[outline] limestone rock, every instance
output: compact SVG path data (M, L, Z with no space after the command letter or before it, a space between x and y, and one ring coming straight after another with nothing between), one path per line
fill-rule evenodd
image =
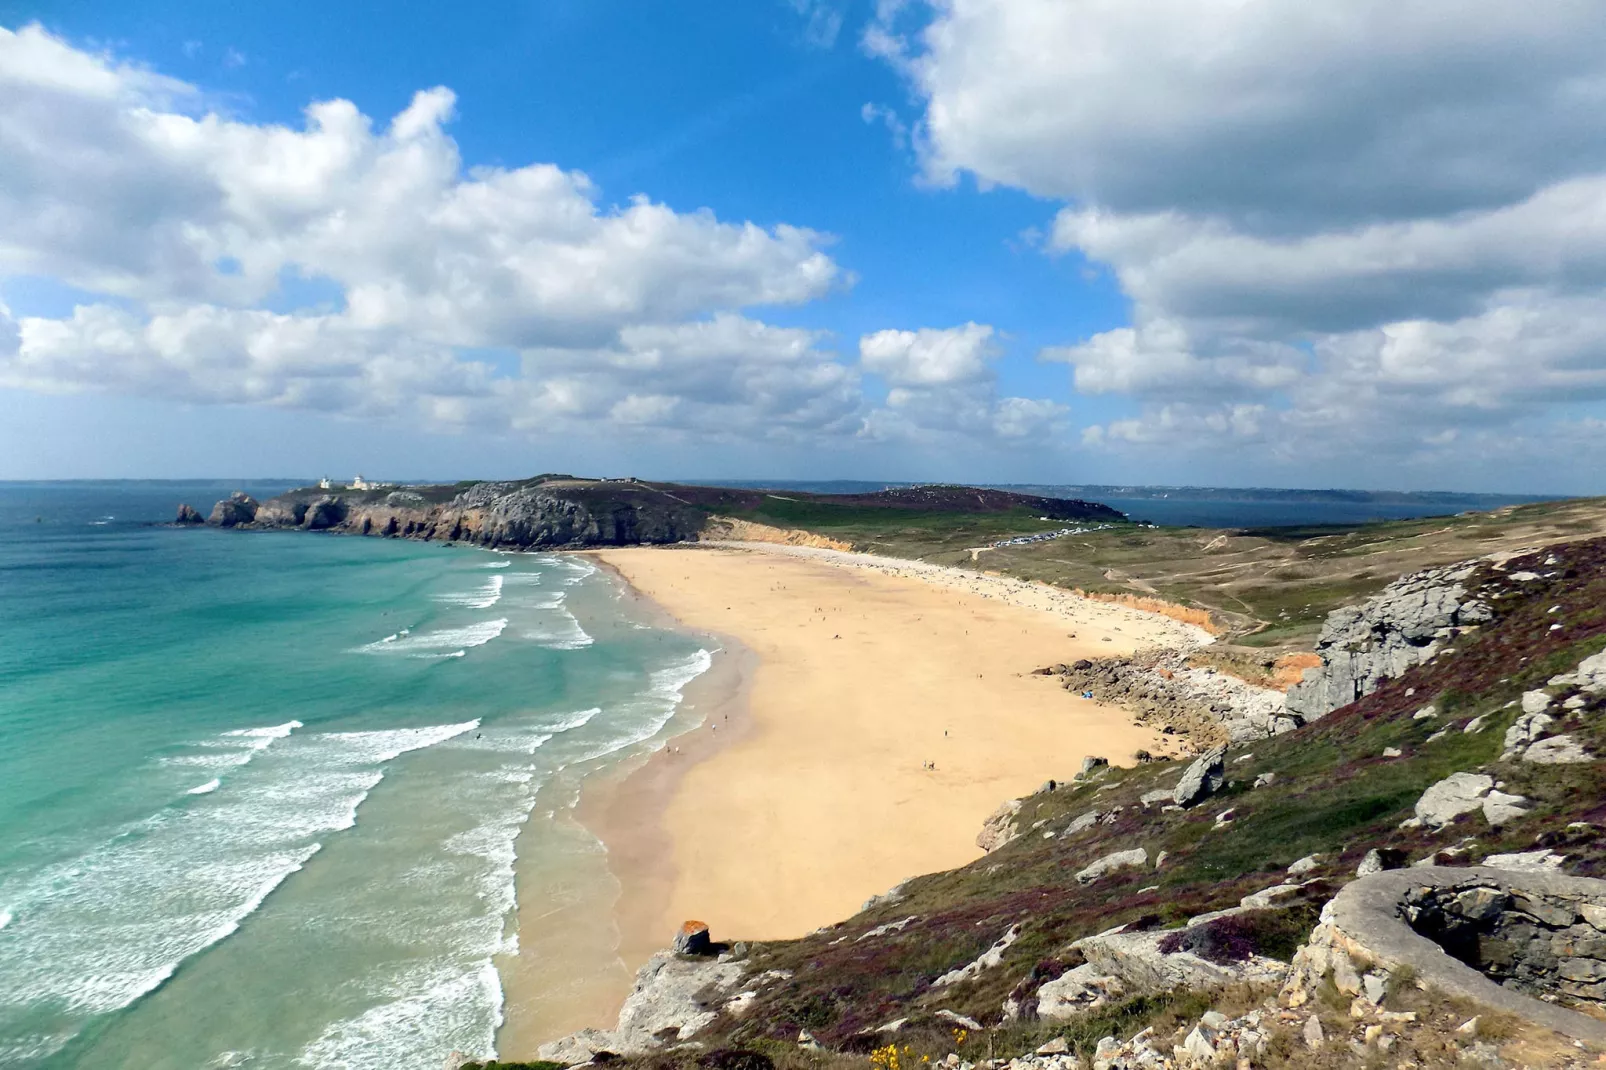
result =
M539 1058L571 1065L590 1061L593 1053L605 1051L627 1056L641 1054L663 1046L666 1037L686 1041L714 1019L736 988L746 967L740 962L682 958L672 952L658 952L641 968L620 1012L616 1029L609 1031L587 1029L540 1046Z
M1464 584L1474 572L1474 564L1464 564L1423 571L1400 578L1362 605L1342 607L1329 614L1315 649L1324 662L1320 668L1306 670L1302 681L1287 692L1287 712L1311 721L1375 691L1384 682L1432 658L1441 648L1442 637L1456 628L1480 624L1493 618L1487 604L1468 598Z
M228 498L216 503L207 521L211 525L226 528L230 528L252 523L257 515L258 505L257 501L244 493L237 491Z
M1073 820L1064 831L1063 836L1069 836L1075 835L1097 824L1101 816L1100 812L1095 810L1084 813Z
M1147 866L1148 854L1146 849L1141 847L1112 853L1101 858L1077 873L1074 878L1081 884L1089 884L1118 869L1136 866Z
M1312 854L1297 860L1288 867L1287 872L1292 875L1302 875L1319 867L1322 863L1324 855L1318 854Z
M180 504L178 508L174 523L178 525L198 525L205 523L205 518L193 507L187 504Z
M1005 934L986 951L971 963L942 975L931 984L933 988L944 987L970 979L986 970L994 968L1001 964L1003 953L1020 937L1021 925L1015 924Z
M1522 754L1522 760L1542 764L1575 764L1592 762L1596 760L1594 756L1587 752L1577 740L1569 734L1559 734L1538 741L1529 746Z
M1399 850L1374 848L1368 851L1356 871L1357 877L1364 877L1372 874L1400 868L1404 862L1403 854Z
M1207 751L1190 764L1172 794L1173 802L1177 805L1187 807L1197 803L1220 789L1225 782L1224 759L1227 748L1220 746Z
M986 852L990 852L1018 837L1020 831L1014 821L1023 804L1017 799L1002 804L986 821L976 840L977 846Z
M707 955L712 951L712 945L709 926L701 921L689 920L682 924L674 939L673 950L676 954L689 955Z
M347 514L347 505L341 498L334 496L325 496L317 499L309 504L301 519L300 525L308 530L325 530L335 527L345 519Z
M1485 818L1491 826L1498 827L1511 821L1526 815L1528 811L1526 798L1519 795L1508 794L1497 790L1493 790L1483 799L1482 808Z
M1576 671L1580 688L1595 694L1606 693L1606 650L1582 660Z
M1549 694L1542 690L1530 690L1522 694L1520 701L1523 714L1539 714L1546 710L1552 702Z
M1429 787L1415 805L1415 815L1421 822L1436 827L1448 824L1459 815L1481 809L1484 797L1493 789L1493 778L1488 775L1458 772Z
M1523 750L1533 742L1542 737L1554 720L1550 715L1537 711L1521 714L1507 731L1504 738L1505 755L1510 755Z

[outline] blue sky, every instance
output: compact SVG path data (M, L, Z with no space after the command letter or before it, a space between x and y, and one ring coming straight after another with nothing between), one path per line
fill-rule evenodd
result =
M1559 11L1511 28L1494 4L1477 28L1339 3L1349 35L1275 2L1250 15L1227 3L975 0L647 5L566 0L530 5L0 3L0 149L25 162L0 190L0 478L369 472L433 478L564 469L660 476L1187 482L1606 492L1589 454L1606 440L1606 328L1592 234L1568 230L1559 255L1523 258L1509 249L1557 241L1559 221L1606 185L1606 123L1552 90L1602 81L1598 30ZM367 122L314 138L308 105L347 100ZM491 197L480 222L444 221L471 197ZM450 89L414 112L416 93Z

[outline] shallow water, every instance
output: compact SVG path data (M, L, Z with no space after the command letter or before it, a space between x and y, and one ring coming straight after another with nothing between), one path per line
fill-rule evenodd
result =
M634 618L614 583L579 557L507 554L387 540L152 527L185 499L203 508L230 488L188 485L0 485L0 807L0 1067L438 1067L451 1049L490 1056L504 1009L498 965L541 932L519 934L514 910L519 890L562 887L575 837L520 836L531 816L561 822L579 780L662 742L686 684L711 663L703 643Z

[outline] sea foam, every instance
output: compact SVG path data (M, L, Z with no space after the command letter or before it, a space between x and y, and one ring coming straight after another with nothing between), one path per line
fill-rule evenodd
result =
M127 825L82 855L8 880L3 890L14 918L0 944L0 1029L13 1013L48 1007L77 1019L121 1008L164 983L184 959L228 937L284 881L317 854L326 836L355 825L358 808L384 776L383 765L410 751L431 747L478 727L474 721L428 727L289 736L298 721L268 729L237 730L223 739L291 740L292 746L235 774L229 793L209 793L186 807L169 808Z

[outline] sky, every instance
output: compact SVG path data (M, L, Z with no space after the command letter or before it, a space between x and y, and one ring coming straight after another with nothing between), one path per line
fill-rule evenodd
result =
M1501 0L809 0L274 4L0 0L0 479L352 475L448 479L556 472L647 477L1185 484L1606 493L1606 28L1595 0L1513 6Z

